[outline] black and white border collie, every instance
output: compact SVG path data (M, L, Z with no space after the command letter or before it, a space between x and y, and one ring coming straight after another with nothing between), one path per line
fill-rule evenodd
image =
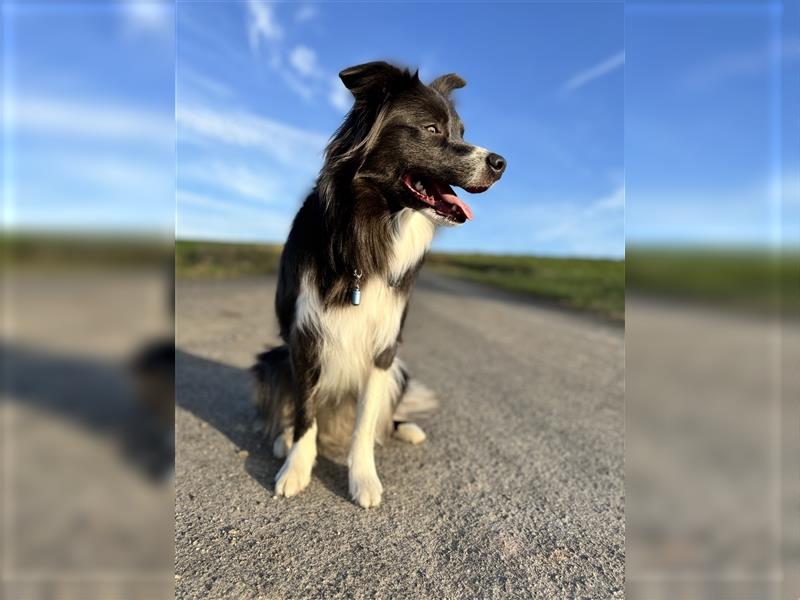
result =
M308 486L319 443L325 453L342 453L347 448L350 496L365 509L380 504L382 488L374 462L374 444L393 434L406 442L421 443L426 435L412 420L431 410L436 404L431 392L413 379L396 355L412 289L437 227L458 225L473 217L470 207L453 192L452 185L473 193L483 192L499 179L507 164L501 156L463 141L464 127L449 96L466 82L456 74L443 75L426 86L417 75L384 62L372 62L343 70L339 77L354 96L354 105L326 149L324 165L315 187L296 215L281 258L275 306L284 345L261 354L253 369L258 383L257 402L266 419L275 455L286 459L275 480L275 495L292 497Z

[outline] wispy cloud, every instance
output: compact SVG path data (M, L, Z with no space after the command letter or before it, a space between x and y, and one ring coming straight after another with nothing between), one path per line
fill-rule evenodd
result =
M346 111L350 104L349 92L343 93L339 86L330 84L332 74L328 72L320 65L317 52L306 44L295 44L290 48L285 39L285 32L275 15L273 6L260 3L255 0L249 0L247 6L247 23L251 48L256 54L259 50L259 41L263 38L269 42L271 52L270 67L276 72L287 87L305 101L312 102L318 98L323 98L336 110L340 112ZM295 23L301 23L317 16L317 9L310 5L304 5L295 14Z
M292 126L244 111L226 112L203 107L179 105L177 112L177 119L180 137L208 139L245 148L254 148L260 150L286 167L307 172L314 172L319 168L321 153L327 142L327 136Z
M291 215L282 211L248 207L208 195L180 189L177 194L178 207L176 233L177 237L181 239L233 240L250 241L272 241L285 239L291 222Z
M299 74L308 77L317 77L319 73L319 67L317 63L317 57L315 52L306 46L299 45L292 50L289 56L289 62Z
M598 221L598 216L602 214L612 214L622 223L625 201L624 187L619 186L609 195L596 200L581 210L570 205L569 207L559 219L540 229L533 236L538 241L550 241L558 239L579 240L587 234Z
M319 13L317 8L311 4L304 4L296 11L295 16L295 20L299 23L307 22L317 17Z
M756 246L780 244L782 235L792 235L796 229L791 223L797 223L799 204L793 205L791 180L786 176L774 178L759 178L751 182L734 181L704 189L693 187L686 188L661 185L654 189L639 189L636 199L631 199L626 209L626 237L629 243L737 245L744 244Z
M170 153L135 150L113 141L114 153L108 153L106 140L97 148L93 143L75 145L70 137L46 148L23 147L17 155L15 173L9 178L2 218L8 226L19 228L72 229L114 228L128 231L148 229L162 231L174 229L174 169L170 166Z
M704 91L731 80L745 77L749 77L766 74L771 66L780 66L780 61L797 61L800 57L800 39L789 37L760 46L739 52L733 52L701 60L687 71L683 80L687 87L694 90Z
M269 203L276 198L279 186L275 179L268 177L256 172L248 166L232 162L213 161L209 163L197 161L186 164L179 163L178 174L181 181L186 181L208 185L235 195Z
M178 92L182 97L187 91L190 95L200 93L206 93L216 97L223 97L227 98L233 96L233 90L227 85L195 70L187 66L180 65L176 72L176 77Z
M162 35L173 35L173 28L174 6L171 2L163 2L132 0L125 0L120 6L129 28L136 32L150 32Z
M251 49L257 51L260 47L262 39L271 43L279 42L283 37L283 30L279 25L275 19L272 5L266 2L262 2L257 0L248 0L246 6L250 18L248 32Z
M567 80L562 86L561 91L564 93L570 93L600 78L613 72L624 65L625 59L624 52L619 52L595 65L579 72Z
M59 134L82 138L109 139L123 141L136 141L163 144L174 144L174 123L171 115L124 104L100 103L87 98L62 99L49 96L11 97L10 109L6 115L6 124L14 130L23 130L51 135Z

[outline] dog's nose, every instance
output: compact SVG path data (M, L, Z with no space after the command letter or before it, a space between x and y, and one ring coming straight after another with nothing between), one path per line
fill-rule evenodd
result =
M490 153L487 157L487 162L490 168L498 174L502 174L506 167L506 161L503 157L499 155L494 153Z

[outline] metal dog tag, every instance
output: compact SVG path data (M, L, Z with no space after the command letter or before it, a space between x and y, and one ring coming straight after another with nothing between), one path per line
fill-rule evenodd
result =
M360 305L361 295L360 287L359 283L361 278L363 274L359 269L355 269L353 273L355 279L353 288L351 292L351 304L355 306Z

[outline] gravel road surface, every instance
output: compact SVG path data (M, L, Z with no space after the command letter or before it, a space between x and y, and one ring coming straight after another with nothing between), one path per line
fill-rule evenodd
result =
M385 489L381 507L366 511L348 500L346 467L320 458L309 488L293 499L272 499L273 478L280 466L263 439L251 400L251 382L246 370L257 351L278 341L273 309L275 279L177 282L176 591L177 598L622 598L624 581L624 344L622 327L520 299L479 286L423 274L413 298L401 353L414 375L438 393L443 410L423 424L429 439L420 447L393 441L376 451L377 468Z

